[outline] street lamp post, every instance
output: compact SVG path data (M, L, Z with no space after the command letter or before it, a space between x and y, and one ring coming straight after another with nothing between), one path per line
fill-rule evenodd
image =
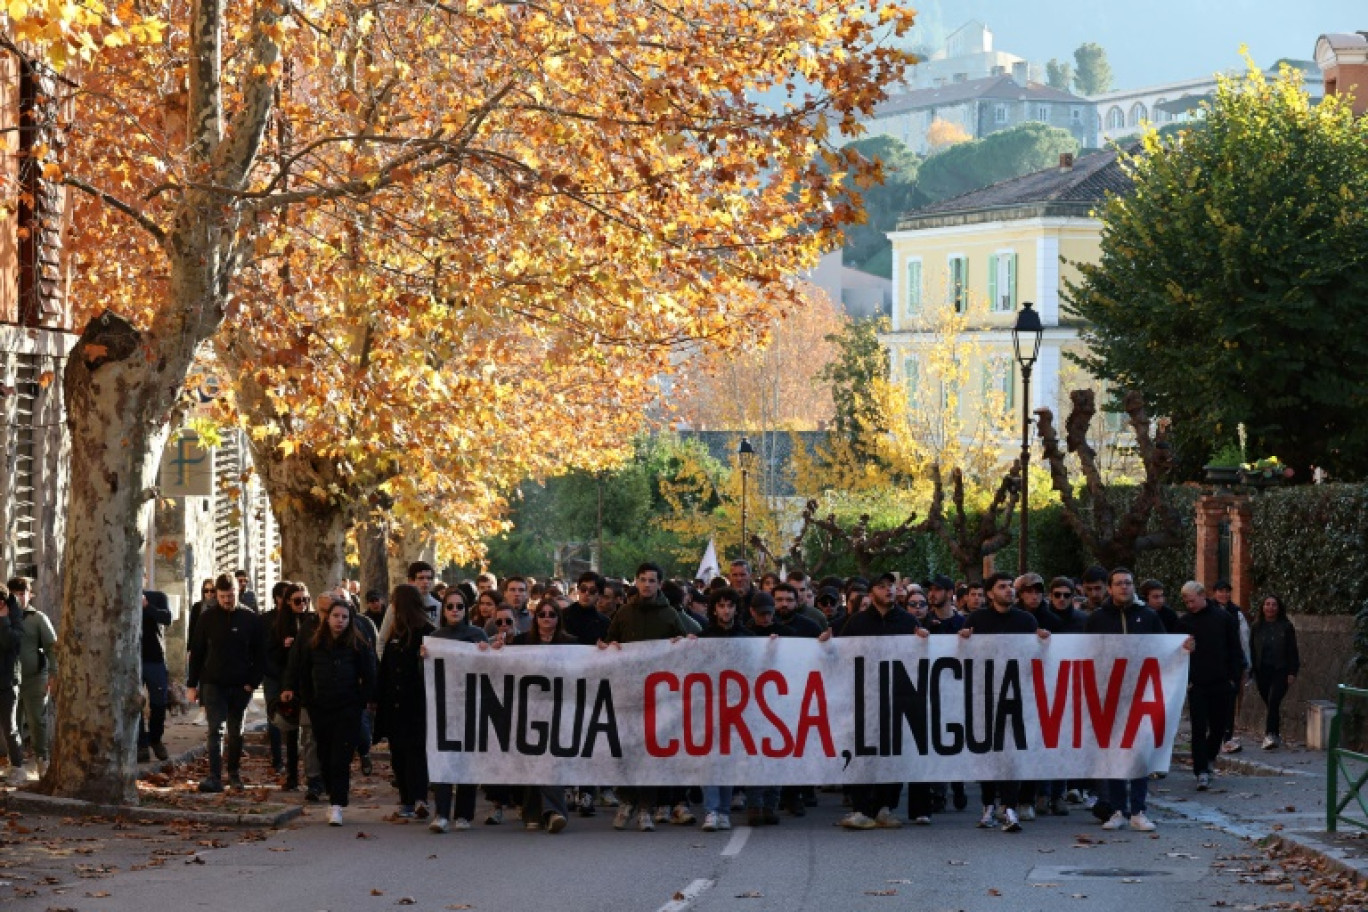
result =
M748 475L754 466L757 459L757 454L747 437L742 436L738 450L738 460L741 470L742 483L741 500L741 559L748 560L747 531L747 489Z
M1043 334L1043 328L1039 315L1034 309L1032 302L1023 302L1015 325L1012 330L1012 337L1015 357L1021 368L1023 392L1023 418L1022 431L1020 529L1018 548L1018 575L1027 572L1027 560L1029 513L1029 478L1031 413L1030 382L1033 367L1037 360Z

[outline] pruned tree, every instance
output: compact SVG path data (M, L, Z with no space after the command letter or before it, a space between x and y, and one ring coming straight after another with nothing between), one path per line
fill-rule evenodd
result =
M800 569L813 576L817 576L835 554L834 544L843 544L855 561L860 575L867 576L875 563L907 553L915 544L919 536L938 531L943 523L943 488L938 473L933 480L933 496L925 518L919 521L917 513L912 511L898 526L879 530L871 529L871 516L867 513L861 514L853 524L842 522L833 511L824 517L818 515L819 505L816 499L808 499L802 514L802 526L792 540L782 561L776 557L758 536L751 537L751 546L777 566L783 563L791 569ZM809 536L817 530L829 536L826 546L819 550L817 559L809 562L807 555Z
M964 579L974 581L982 580L983 559L995 553L1013 541L1012 527L1013 515L1019 500L1021 489L1021 464L1018 458L1002 478L988 507L980 513L972 524L965 506L965 490L963 472L957 466L951 473L953 516L938 526L937 531L950 549L952 556ZM932 468L937 489L941 486L939 465Z
M1180 516L1163 497L1163 484L1172 469L1173 459L1168 440L1168 423L1161 420L1153 437L1142 393L1132 390L1125 393L1122 399L1145 475L1129 506L1121 510L1101 476L1096 453L1086 437L1096 410L1094 391L1084 389L1070 392L1071 410L1065 424L1065 449L1061 449L1051 410L1043 407L1035 411L1044 457L1050 469L1053 488L1061 497L1065 518L1094 559L1105 567L1133 566L1138 553L1176 545L1181 539ZM1067 454L1076 454L1084 480L1087 503L1081 503L1074 490L1066 463ZM1151 530L1152 520L1158 517L1158 528Z

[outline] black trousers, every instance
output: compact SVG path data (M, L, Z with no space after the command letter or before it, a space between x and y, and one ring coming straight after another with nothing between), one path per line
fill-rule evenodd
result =
M1020 781L1010 780L1012 781L984 781L980 782L982 800L983 806L997 805L1014 810L1017 804L1020 787Z
M427 754L423 727L419 725L416 730L408 729L396 730L398 726L391 726L388 736L391 753L392 768L396 778L400 797L400 805L411 806L426 799L428 788Z
M1229 726L1233 708L1232 699L1233 688L1230 682L1222 683L1190 686L1188 694L1189 714L1192 732L1192 750L1194 774L1211 773L1211 763L1219 754Z
M898 806L902 783L877 783L852 785L850 789L853 810L871 818L875 817L882 808L894 809Z
M477 787L473 785L454 785L447 783L433 783L432 788L434 799L434 817L446 817L451 820L464 819L469 822L474 818L477 793Z
M1257 669L1255 676L1256 686L1267 708L1265 734L1280 735L1280 718L1281 704L1288 691L1288 672L1284 669L1264 668Z
M349 774L352 755L360 738L361 717L362 707L358 706L326 710L311 706L309 712L324 782L331 804L344 807L349 803Z

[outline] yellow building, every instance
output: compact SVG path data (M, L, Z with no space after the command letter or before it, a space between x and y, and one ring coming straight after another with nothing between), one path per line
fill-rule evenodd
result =
M1063 352L1080 347L1078 324L1061 312L1061 297L1066 281L1078 281L1077 263L1099 260L1101 223L1094 214L1108 194L1128 193L1130 186L1112 151L1077 159L1065 154L1057 167L1013 179L906 213L891 234L894 284L890 331L881 338L889 353L892 376L904 383L913 402L950 404L956 410L960 435L993 434L1011 452L1012 429L1020 429L1021 379L1013 355L1011 329L1022 301L1032 301L1046 328L1031 385L1031 409L1047 405L1060 414L1060 395L1088 382L1081 370L1064 359ZM947 368L947 351L950 361L971 360L954 371ZM949 376L957 389L944 389Z

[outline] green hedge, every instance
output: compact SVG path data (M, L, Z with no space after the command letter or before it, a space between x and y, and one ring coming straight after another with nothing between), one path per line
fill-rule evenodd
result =
M1255 592L1278 594L1294 613L1341 615L1356 613L1368 599L1368 485L1338 484L1288 487L1262 492L1253 498L1253 534L1251 544Z

